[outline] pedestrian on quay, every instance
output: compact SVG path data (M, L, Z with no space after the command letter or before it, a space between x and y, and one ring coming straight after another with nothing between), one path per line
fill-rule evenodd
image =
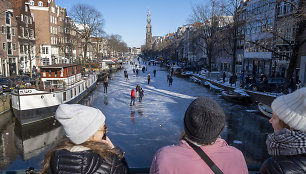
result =
M153 70L154 77L156 77L156 69Z
M131 91L131 100L130 105L133 105L131 104L135 105L135 91L133 88Z
M138 76L139 71L137 67L136 72L136 77L138 77Z
M172 86L173 79L172 76L169 76L169 87Z
M244 88L244 72L242 72L240 76L240 85L241 83L240 87Z
M150 74L148 74L147 78L148 82L148 86L150 83Z
M108 75L106 75L106 79L105 77L103 84L104 88L104 93L107 93L108 83Z
M170 73L167 73L167 83L169 83Z
M55 115L56 120L63 126L65 132L66 138L52 149L46 153L43 164L42 174L70 173L81 174L105 173L116 174L124 174L128 173L128 166L124 157L124 154L119 147L115 147L107 135L107 127L105 123L106 116L98 109L78 104L61 104L57 109Z
M268 158L262 165L260 169L260 174L270 174L274 173L281 174L295 174L306 173L306 105L306 87L299 89L292 93L278 97L273 101L271 106L272 110L272 117L269 121L272 125L274 132L268 135L266 142L268 152L272 157Z
M223 72L223 83L225 83L225 80L226 76L225 72Z
M178 143L179 144L163 147L157 151L153 159L150 170L150 174L165 174L172 173L170 174L205 173L215 173L220 170L224 173L241 174L247 174L248 172L247 166L242 152L234 147L227 144L225 140L220 137L220 135L225 126L225 115L223 109L213 100L202 96L201 98L195 99L188 107L185 113L184 120L184 130ZM206 161L201 159L206 158L198 154L199 152L205 153L207 156ZM213 165L209 167L207 160L210 161Z
M142 88L140 88L139 95L139 102L142 102L142 99L144 95L144 92Z

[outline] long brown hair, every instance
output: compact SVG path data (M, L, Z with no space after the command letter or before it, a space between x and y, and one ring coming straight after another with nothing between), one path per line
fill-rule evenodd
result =
M290 130L293 130L291 127L281 120L279 118L279 124L282 128L286 128Z
M120 158L123 158L123 154L119 154L119 153L112 149L106 144L98 142L91 141L87 141L77 146L81 146L86 147L92 150L96 153L108 163L110 164L111 162L111 157L112 155L116 155ZM41 173L43 174L47 173L47 171L50 166L50 164L51 158L55 151L60 150L73 148L72 147L77 145L73 143L67 138L66 138L60 142L56 145L49 151L46 154L44 158L43 164L43 168Z

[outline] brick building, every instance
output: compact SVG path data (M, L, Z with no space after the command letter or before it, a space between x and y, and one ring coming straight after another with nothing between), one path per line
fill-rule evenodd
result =
M32 17L30 10L29 5L26 1L27 0L9 0L12 4L14 12L13 12L16 19L17 24L16 28L18 39L19 47L19 52L18 63L16 69L18 70L18 74L20 74L24 72L30 72L36 64L35 53L35 24ZM13 47L14 49L14 44Z
M0 47L0 74L4 76L12 76L17 74L18 66L18 45L17 39L18 37L16 27L17 29L17 24L16 19L13 12L13 7L10 1L4 0L0 0L0 24L1 28L0 39L1 46Z

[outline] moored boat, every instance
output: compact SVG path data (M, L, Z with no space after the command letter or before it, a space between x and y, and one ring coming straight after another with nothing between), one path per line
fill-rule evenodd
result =
M251 103L251 99L249 95L243 91L235 90L225 90L224 92L223 90L221 94L223 98L231 102L233 102L243 104L247 104Z
M258 104L258 108L260 112L264 115L269 118L272 118L272 111L271 107L267 105L260 102Z
M63 103L77 103L90 92L93 90L96 85L97 81L97 74L87 74L83 76L81 74L81 67L77 64L55 64L41 67L40 66L41 76L40 80L36 86L32 86L28 88L18 89L14 89L11 94L12 98L12 108L15 116L18 121L22 124L26 124L42 120L48 118L53 117L58 106Z

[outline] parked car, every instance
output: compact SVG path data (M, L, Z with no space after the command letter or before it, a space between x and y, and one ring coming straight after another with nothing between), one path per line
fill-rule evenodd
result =
M4 92L10 92L13 88L14 90L15 85L13 81L10 79L5 77L1 77L0 80L0 87L1 85Z
M285 78L277 77L272 77L268 79L269 80L265 82L263 81L256 81L256 82L251 84L250 87L251 90L255 91L259 91L274 92L280 92L282 91L285 84Z
M35 84L35 80L31 79L29 76L25 75L20 75L22 76L17 76L12 78L13 81L16 86L16 87L20 88L24 88L24 87L33 85Z

